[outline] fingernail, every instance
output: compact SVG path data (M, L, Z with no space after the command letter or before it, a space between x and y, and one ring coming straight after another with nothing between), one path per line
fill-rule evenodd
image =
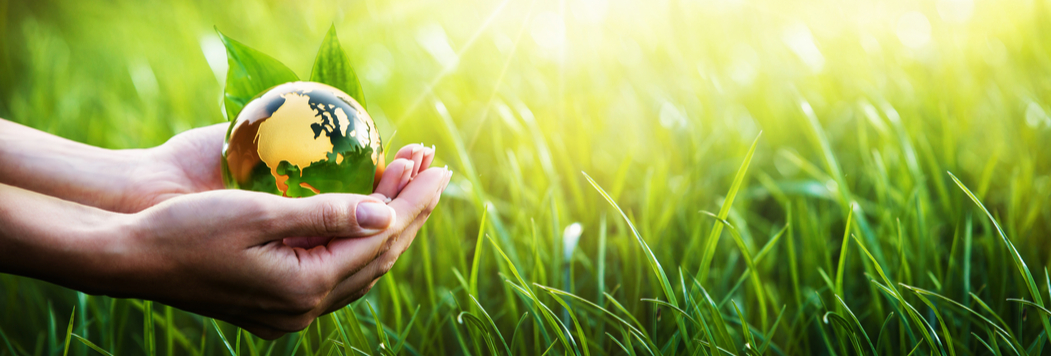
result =
M355 214L358 225L363 228L370 229L383 229L389 226L393 217L393 210L387 206L383 204L375 202L362 202L357 205Z

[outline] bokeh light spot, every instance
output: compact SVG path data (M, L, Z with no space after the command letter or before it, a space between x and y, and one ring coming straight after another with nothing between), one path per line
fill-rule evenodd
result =
M898 37L902 44L910 48L919 48L925 45L930 41L931 35L931 26L926 16L916 11L910 11L900 16L897 21L895 29Z

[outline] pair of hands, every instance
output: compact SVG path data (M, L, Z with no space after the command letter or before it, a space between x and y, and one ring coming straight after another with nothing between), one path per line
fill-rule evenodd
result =
M52 263L78 265L66 267L4 268L92 293L150 299L235 324L268 340L307 327L317 316L332 312L363 296L405 251L438 202L452 174L445 168L429 168L435 151L421 145L409 145L400 150L384 172L373 195L327 194L293 200L265 193L222 189L219 156L227 124L221 124L183 132L157 148L136 151L120 194L84 192L66 194L85 205L94 205L109 211L87 211L74 216L91 215L91 228L81 230L86 238L76 239L77 249L84 252L68 258L54 253ZM85 210L89 207L63 207L73 202L40 203L44 212L59 209ZM26 189L62 198L60 188L37 187L28 182ZM36 193L24 191L11 196L29 199ZM18 178L0 177L1 182L17 185ZM17 228L0 233L17 237Z

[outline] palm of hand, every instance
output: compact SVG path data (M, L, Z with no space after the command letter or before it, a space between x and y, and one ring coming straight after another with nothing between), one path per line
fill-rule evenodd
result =
M228 124L218 124L210 126L189 130L175 136L164 144L146 155L145 160L134 173L134 179L125 191L124 198L118 209L123 212L131 213L140 211L177 196L219 189L223 188L220 165L222 141Z

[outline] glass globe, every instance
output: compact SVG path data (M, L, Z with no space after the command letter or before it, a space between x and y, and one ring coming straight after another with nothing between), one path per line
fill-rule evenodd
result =
M247 104L231 124L223 148L222 168L225 187L265 192L291 197L301 197L330 192L370 194L384 169L381 139L373 120L359 103L341 90L324 84L312 82L292 82L276 86L262 93Z

